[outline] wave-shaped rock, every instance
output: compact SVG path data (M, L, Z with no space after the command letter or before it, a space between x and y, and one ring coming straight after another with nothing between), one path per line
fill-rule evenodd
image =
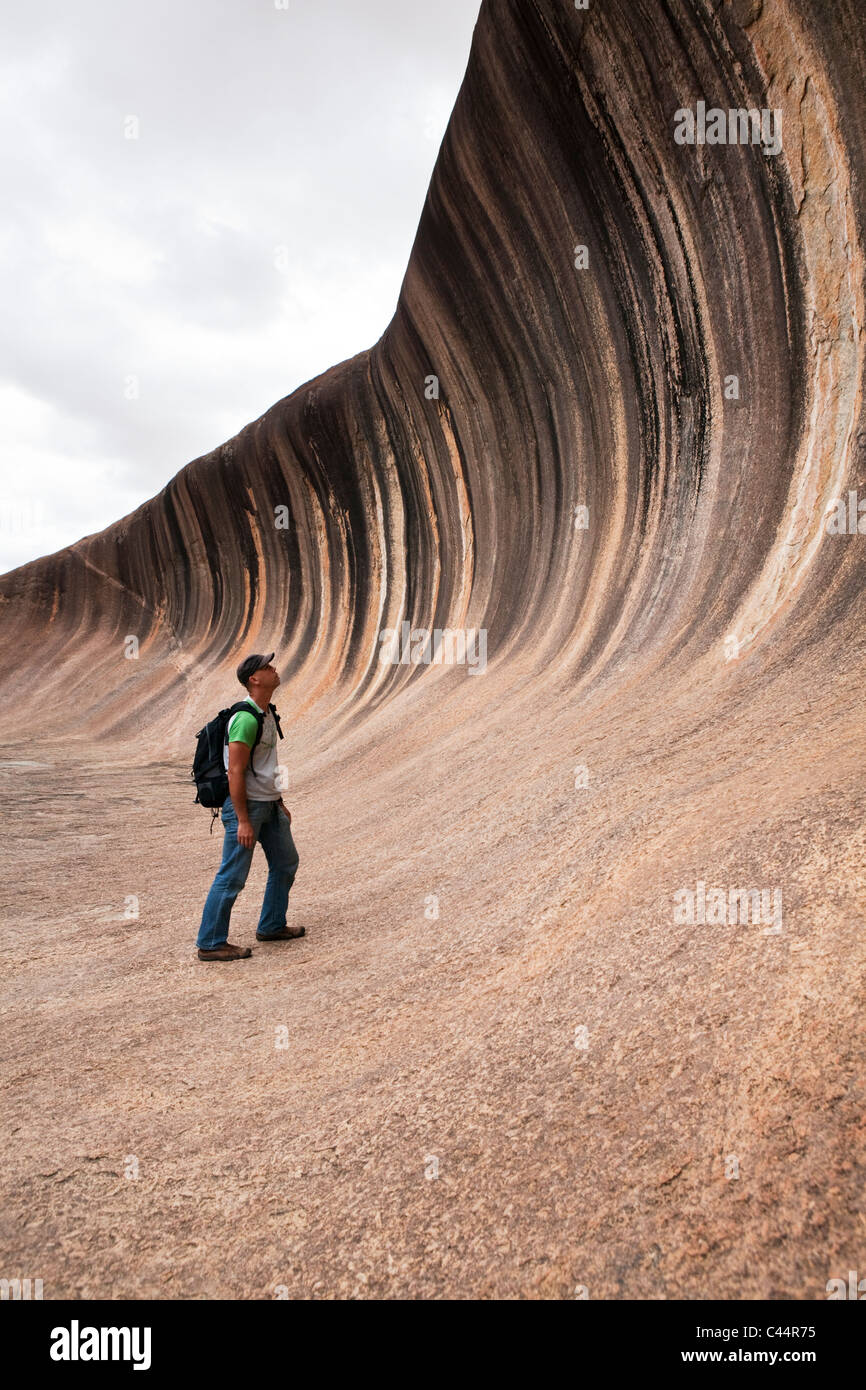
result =
M561 5L497 0L482 7L461 91L433 175L395 315L379 343L294 392L226 444L184 468L157 497L105 531L0 580L4 647L36 637L47 664L66 663L58 699L112 662L130 633L140 642L140 665L123 670L123 726L138 719L136 687L157 722L184 676L232 662L238 647L273 646L307 702L336 690L357 709L423 672L378 661L382 629L485 628L491 665L519 650L523 667L555 661L574 680L689 645L689 661L735 637L740 655L761 640L824 565L823 512L852 482L862 379L863 266L854 175L862 161L861 120L837 37L846 24L863 40L854 11L823 18L790 3ZM780 126L782 146L679 143L686 109L698 116L704 111L767 111ZM172 680L155 699L153 665L172 657Z
M484 0L463 84L436 165L393 320L377 345L307 383L108 530L0 578L0 729L29 766L2 770L16 847L46 882L15 884L16 999L24 1017L5 1194L18 1268L45 1270L55 1296L81 1289L254 1297L278 1277L295 1296L470 1296L815 1298L856 1264L863 1188L858 999L863 912L862 638L863 240L866 179L866 13L858 0L823 5L789 0ZM223 992L176 965L217 848L180 777L193 730L231 694L239 654L276 647L284 681L279 693L302 871L292 897L310 930L289 963L257 965ZM131 1198L86 1188L88 1242L65 1241L79 1186L65 1185L82 1152L121 1154L142 1152L150 1180ZM468 669L413 662L433 629L487 634ZM772 905L768 918L718 916L718 895ZM303 1210L271 1203L276 1186L304 1174ZM104 905L123 894L142 909L132 925ZM177 1183L196 1191L197 1248ZM397 633L399 657L408 659L383 664L381 634ZM142 1260L116 1264L117 1231ZM293 1051L273 1053L273 1026L291 1034ZM35 961L46 998L33 1010ZM236 1175L250 1198L239 1221Z

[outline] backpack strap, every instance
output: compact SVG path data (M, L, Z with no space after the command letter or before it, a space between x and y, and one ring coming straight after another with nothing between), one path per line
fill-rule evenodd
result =
M281 729L280 717L274 704L270 704L269 708L274 718L279 738L283 739L284 736Z
M249 770L254 772L253 763L253 754L262 736L263 726L265 715L251 706L248 700L243 700L238 702L229 709L225 725L224 744L228 743L229 726L234 715L239 712L250 713L257 721L257 732L255 741L250 751Z

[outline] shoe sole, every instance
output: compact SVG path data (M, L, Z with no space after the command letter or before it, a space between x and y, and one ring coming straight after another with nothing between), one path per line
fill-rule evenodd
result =
M239 960L249 959L253 953L249 952L245 955L241 955L229 957L203 956L198 953L198 959L204 963L232 963Z

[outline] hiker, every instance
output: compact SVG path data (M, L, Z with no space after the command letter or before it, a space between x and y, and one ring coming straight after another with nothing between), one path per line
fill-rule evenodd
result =
M265 852L269 873L256 935L257 942L277 942L305 936L305 927L289 928L286 923L287 902L300 860L290 830L291 816L278 787L277 745L278 717L270 699L281 680L270 655L253 654L244 659L237 668L237 679L246 689L249 712L239 709L229 720L223 754L230 792L222 807L221 817L225 830L221 863L205 903L197 940L198 958L204 961L231 961L251 957L252 951L228 942L229 918L236 898L246 883L257 840ZM257 738L261 718L261 737Z

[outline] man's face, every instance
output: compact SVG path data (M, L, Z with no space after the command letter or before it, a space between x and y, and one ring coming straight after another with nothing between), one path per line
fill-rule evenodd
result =
M255 699L257 690L264 697L269 696L280 683L280 677L273 663L260 668L251 675L248 684L248 688ZM261 705L262 701L256 700Z

